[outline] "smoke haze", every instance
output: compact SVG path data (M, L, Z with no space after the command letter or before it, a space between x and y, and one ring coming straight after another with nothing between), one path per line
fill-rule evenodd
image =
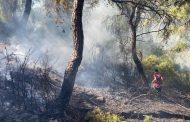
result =
M44 6L45 0L40 1L34 0L30 17L26 30L21 30L16 28L16 35L12 36L7 39L10 44L7 48L10 53L14 52L17 56L18 55L22 60L30 48L32 51L31 61L34 61L41 57L45 54L49 56L50 61L50 65L51 65L62 74L63 74L68 61L72 51L72 43L71 24L70 20L71 16L70 13L62 13L61 15L64 19L64 24L56 24L55 19L56 21L55 13L47 13L46 9ZM99 74L93 73L97 70L104 71L103 68L106 62L114 62L116 63L120 60L117 55L119 51L118 47L118 43L116 43L112 40L115 40L115 36L110 32L106 26L105 20L109 17L119 14L118 8L107 5L106 1L102 0L97 6L91 9L85 7L83 15L84 45L84 52L82 64L80 68L79 73L77 80L81 81L88 80L92 80L96 79ZM139 43L139 41L138 46L142 49L145 54L151 53L150 50L145 50L151 47L150 43L158 43L161 39L156 36L150 34L147 36L141 39L146 42ZM185 64L184 67L190 67L190 65L186 62L190 59L186 56L185 59L179 58L176 59L176 63ZM177 37L171 37L167 46L165 47L170 48L170 41L174 42L177 41ZM84 67L89 65L91 64L90 68Z

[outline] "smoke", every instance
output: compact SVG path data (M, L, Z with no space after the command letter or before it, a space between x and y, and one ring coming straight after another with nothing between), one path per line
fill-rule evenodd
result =
M115 56L116 52L117 50L118 52L118 45L114 42L115 38L113 34L108 30L105 20L110 17L118 14L119 12L117 8L112 6L108 6L106 1L102 0L103 1L100 1L98 5L91 10L90 9L90 12L88 8L85 9L83 20L84 40L84 47L83 60L80 68L79 71L77 79L78 82L88 86L97 86L101 81L103 85L103 83L105 79L101 79L104 75L109 69L106 69L106 65L113 61L116 61L117 56Z
M189 37L187 36L173 35L173 37L172 35L168 41L167 47L166 45L165 48L167 50L169 50L176 45L178 41L184 41L184 43L187 43L187 48L184 50L180 52L176 53L173 60L175 64L179 66L179 68L178 66L179 70L184 71L190 71L190 64L188 63L190 59L190 46Z
M50 65L53 65L54 68L62 73L64 70L68 61L69 57L71 53L72 46L72 42L70 26L70 15L66 14L63 15L65 19L64 20L65 23L61 25L55 23L55 16L47 16L47 12L45 6L44 8L45 1L36 1L34 0L33 3L32 9L29 21L26 29L21 28L21 29L15 25L13 25L13 27L15 31L14 35L12 35L7 38L6 39L7 43L10 43L10 46L6 48L11 52L11 49L13 53L19 56L19 58L24 59L24 56L29 49L32 51L31 61L34 61L41 57L45 54L49 56L50 61Z
M15 25L10 23L6 23L10 26L15 29L15 33L10 36L6 39L7 43L11 43L7 48L9 51L9 53L13 53L17 55L24 60L24 55L28 52L29 48L32 52L31 59L30 57L31 62L37 60L45 54L49 56L50 61L50 65L63 74L69 59L71 55L72 50L72 46L71 21L71 13L61 13L61 15L64 20L62 24L56 23L56 14L53 10L49 13L46 7L45 9L46 0L39 1L37 0L33 0L32 10L30 16L26 29L20 29ZM116 8L109 6L107 6L106 2L103 0L95 7L90 9L85 5L83 16L84 43L84 51L82 65L83 67L85 63L91 64L96 59L96 64L92 67L97 67L97 65L100 65L99 59L96 58L104 53L110 55L112 54L110 50L106 48L107 44L114 38L111 33L107 30L104 22L107 17L115 15L118 12ZM17 18L21 17L22 13L17 13ZM89 73L85 72L85 80ZM109 47L111 50L111 45ZM83 77L79 77L79 79Z
M46 0L34 0L31 13L28 24L26 30L20 29L17 26L10 24L7 26L14 26L10 28L15 28L15 33L17 34L11 36L7 39L10 44L7 48L10 54L12 52L17 55L22 59L24 59L24 56L29 49L33 50L32 51L31 61L37 60L45 54L49 56L50 64L54 68L61 74L63 75L67 64L72 52L72 45L71 22L71 14L62 12L61 17L65 19L62 24L56 23L56 15L54 11L48 12L46 7L45 9ZM106 25L106 19L115 15L120 14L117 8L113 6L107 5L108 4L105 0L101 0L98 5L91 9L90 9L85 5L83 16L84 43L83 60L76 80L83 84L92 86L96 81L111 80L113 79L101 79L99 76L104 74L111 77L115 72L116 68L112 64L120 62L119 51L119 47L114 34L109 31ZM149 34L139 39L147 42L138 42L137 46L141 48L145 54L151 53L152 44L160 42L162 40L157 36ZM168 45L164 46L168 48L170 45L170 39L172 44L176 39L174 36L173 38L170 38ZM17 13L17 17L20 17L21 13ZM108 65L110 65L111 69L107 69ZM180 64L187 64L185 61ZM183 65L186 67L190 67L189 65ZM130 36L129 34L125 36ZM163 45L162 43L158 45Z

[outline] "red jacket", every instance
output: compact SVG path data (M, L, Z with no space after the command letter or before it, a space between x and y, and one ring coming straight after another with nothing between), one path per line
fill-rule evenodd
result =
M162 81L162 75L158 72L154 72L153 75L153 87L156 88L160 88Z

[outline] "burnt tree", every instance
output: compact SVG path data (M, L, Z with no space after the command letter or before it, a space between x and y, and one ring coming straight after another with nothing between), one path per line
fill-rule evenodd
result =
M67 106L69 104L70 98L72 94L74 85L77 72L82 60L83 46L84 37L83 34L82 17L83 6L84 4L84 0L74 0L72 15L72 30L73 36L73 49L71 59L68 64L65 71L64 78L60 94L59 98L62 106L63 107Z
M148 85L146 76L144 71L143 66L140 60L137 55L136 43L137 39L137 28L140 21L140 8L138 6L134 5L133 5L131 9L131 13L127 13L129 14L128 23L130 27L131 33L131 42L132 46L131 44L132 57L134 62L141 77L144 82L143 81L144 85L148 86L146 85Z

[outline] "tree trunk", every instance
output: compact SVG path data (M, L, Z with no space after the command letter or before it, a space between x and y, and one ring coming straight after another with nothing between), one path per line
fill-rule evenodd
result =
M26 26L26 25L28 21L31 10L32 2L32 0L26 0L25 4L25 8L22 19L22 23L23 27Z
M84 0L74 0L73 10L72 15L72 24L73 42L73 50L71 59L68 64L65 71L64 78L60 95L60 99L61 105L63 108L69 104L70 98L72 94L74 85L77 72L82 60L83 46L83 42L84 38L83 34L82 19L82 14L84 2Z
M136 31L137 31L135 26L134 26L130 24L131 29L132 33L132 57L137 68L138 72L139 72L145 86L148 86L148 84L146 76L144 72L144 70L142 64L137 55L136 48Z

